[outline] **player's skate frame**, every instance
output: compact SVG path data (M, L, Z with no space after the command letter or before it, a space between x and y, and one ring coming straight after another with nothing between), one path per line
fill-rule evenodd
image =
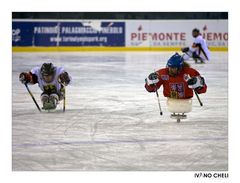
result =
M192 111L192 99L176 99L168 98L167 101L167 107L168 111L172 113L170 117L177 120L178 123L179 121L180 123L181 119L186 119L187 117L186 113L188 113Z

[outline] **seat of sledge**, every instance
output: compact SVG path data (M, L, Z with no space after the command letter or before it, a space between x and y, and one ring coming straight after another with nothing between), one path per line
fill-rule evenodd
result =
M192 111L192 99L178 99L168 98L167 101L167 107L168 111L172 113L170 117L174 119L177 119L177 122L180 122L181 119L186 119L187 117L188 116L184 113L188 113Z

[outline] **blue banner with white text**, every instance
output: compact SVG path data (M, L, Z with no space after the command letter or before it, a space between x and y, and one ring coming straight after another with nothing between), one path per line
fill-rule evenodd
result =
M77 22L69 21L71 22L63 21L41 21L37 22L25 21L12 21L12 46L33 46L37 47L39 46L43 47L52 46L101 46L120 47L125 46L125 22L118 22L102 21L95 20L91 21L83 21Z

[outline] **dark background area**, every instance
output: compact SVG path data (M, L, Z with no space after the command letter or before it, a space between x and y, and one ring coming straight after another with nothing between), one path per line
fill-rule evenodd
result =
M12 18L15 19L228 19L228 12L13 12L12 14Z

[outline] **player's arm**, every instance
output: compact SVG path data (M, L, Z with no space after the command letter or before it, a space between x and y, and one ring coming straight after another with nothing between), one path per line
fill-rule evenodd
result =
M202 45L199 43L193 43L192 46L192 48L198 48Z
M205 93L207 91L207 87L204 77L202 77L198 71L192 68L189 68L189 73L190 77L187 82L188 83L188 87L194 89L198 94Z
M200 49L201 47L202 39L199 37L197 37L194 41L191 48L190 47L191 51L193 51L197 49L197 48Z
M58 82L66 86L70 84L71 80L71 76L65 71L63 71L60 75L59 73Z
M189 48L190 47L185 47L181 48L181 51L184 53L188 53L186 52L192 51L192 52L196 50L196 48L200 48L201 46L201 44L196 41L197 42L193 42L192 46Z
M162 84L162 81L160 77L159 78L159 73L157 72L153 73L151 73L145 80L145 87L148 92L154 92L158 89L159 89Z
M26 84L24 83L29 84L27 83L31 84L35 84L38 83L38 79L37 75L36 75L31 72L23 72L19 75L19 79L21 83Z

